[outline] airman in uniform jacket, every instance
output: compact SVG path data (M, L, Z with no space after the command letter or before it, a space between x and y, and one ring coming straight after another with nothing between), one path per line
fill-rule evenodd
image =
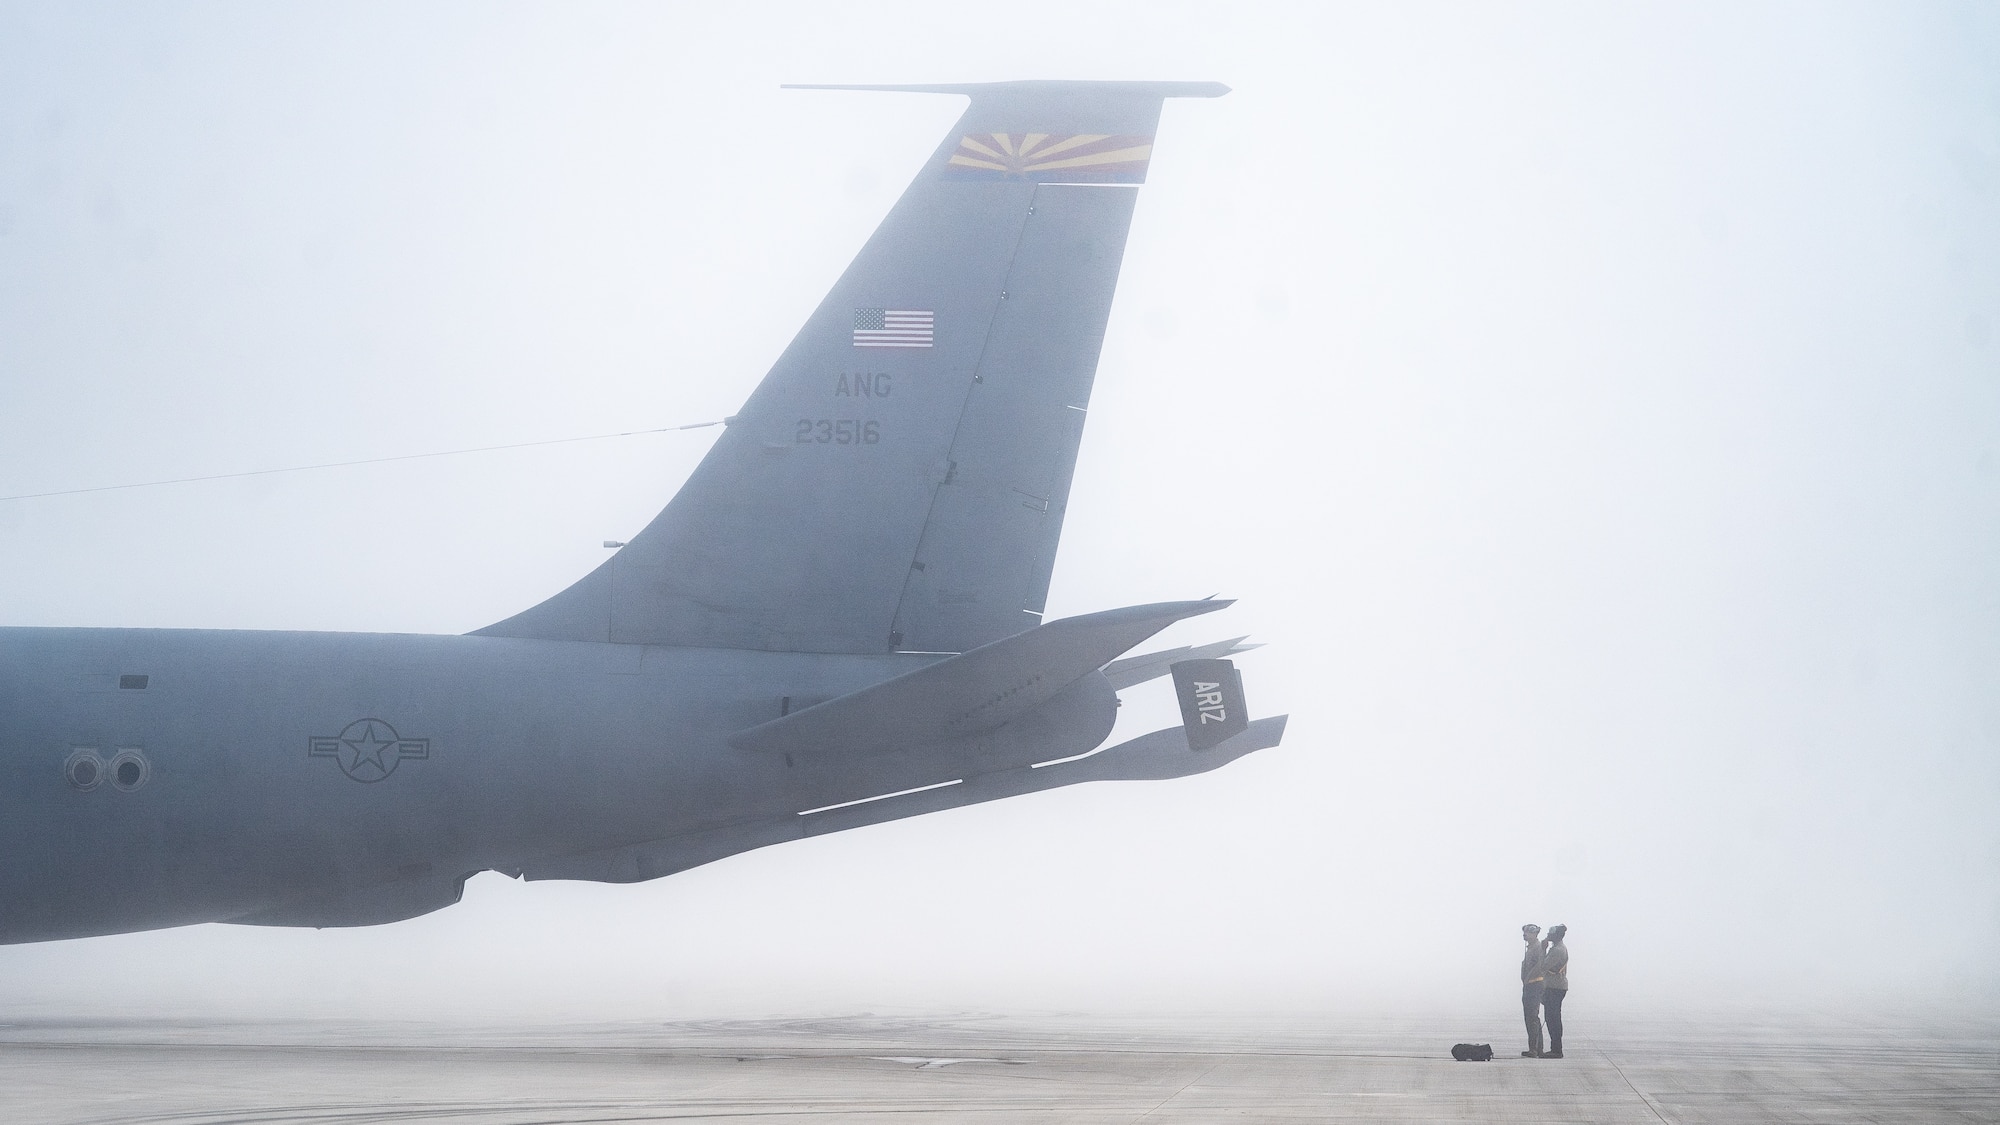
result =
M1543 1034L1540 1012L1545 992L1545 976L1543 970L1544 949L1539 925L1529 924L1522 927L1525 950L1521 968L1523 1014L1528 1038L1529 1049L1522 1052L1522 1057L1539 1058L1543 1056Z
M1569 986L1567 974L1569 956L1565 943L1567 925L1558 924L1549 928L1549 939L1542 958L1540 970L1544 978L1544 992L1542 1004L1546 1017L1549 1039L1549 1049L1545 1057L1559 1059L1563 1057L1562 1047L1564 1030L1562 1007Z

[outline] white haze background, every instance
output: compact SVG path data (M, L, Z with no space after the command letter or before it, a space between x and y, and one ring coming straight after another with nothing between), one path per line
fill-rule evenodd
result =
M782 846L636 887L473 879L459 907L387 928L316 932L219 927L0 949L0 1009L12 1013L657 1016L923 1010L1511 1011L1520 923L1571 924L1576 1006L1997 1003L2000 969L2000 13L1982 4L1108 5L1022 4L11 4L0 8L0 495L716 420L738 406L960 111L955 97L778 91L779 82L965 81L1049 77L1224 80L1232 96L1168 104L1109 329L1050 608L1053 615L1222 592L1241 604L1163 637L1181 643L1249 632L1270 646L1242 660L1254 710L1293 715L1285 745L1192 780L1082 787ZM0 504L0 623L461 632L507 615L577 578L660 508L713 437L705 432ZM1157 683L1127 704L1125 731L1167 725L1172 701Z

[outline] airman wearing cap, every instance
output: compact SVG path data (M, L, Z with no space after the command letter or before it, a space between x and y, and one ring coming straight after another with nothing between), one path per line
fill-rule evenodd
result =
M1522 1057L1539 1058L1543 1056L1543 1034L1540 1012L1545 991L1545 977L1543 969L1544 948L1539 925L1527 924L1522 927L1525 950L1521 968L1523 1014L1528 1037L1529 1049L1522 1052Z
M1567 970L1569 955L1564 942L1567 930L1566 925L1559 924L1550 927L1540 968L1544 981L1544 994L1542 1004L1546 1017L1549 1039L1549 1049L1544 1057L1560 1059L1564 1056L1562 1048L1564 1028L1562 1014L1562 1005L1568 990Z

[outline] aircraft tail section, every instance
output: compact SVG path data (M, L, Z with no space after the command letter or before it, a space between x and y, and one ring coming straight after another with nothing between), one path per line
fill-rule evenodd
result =
M856 755L902 747L935 744L987 734L1047 704L1080 678L1097 671L1116 656L1175 622L1228 607L1230 601L1209 600L1133 606L1050 622L869 687L736 733L729 742L738 749L817 755Z
M1215 83L1030 83L868 88L966 94L966 111L677 496L655 520L598 569L548 601L478 632L486 635L819 652L966 651L1039 623L1095 370L1138 185L1144 180L1163 98L1226 93Z

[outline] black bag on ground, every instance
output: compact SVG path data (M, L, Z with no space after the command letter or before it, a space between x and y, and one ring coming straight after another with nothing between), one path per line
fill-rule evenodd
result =
M1491 1061L1494 1054L1490 1044L1481 1044L1459 1043L1452 1048L1451 1055L1457 1061Z

